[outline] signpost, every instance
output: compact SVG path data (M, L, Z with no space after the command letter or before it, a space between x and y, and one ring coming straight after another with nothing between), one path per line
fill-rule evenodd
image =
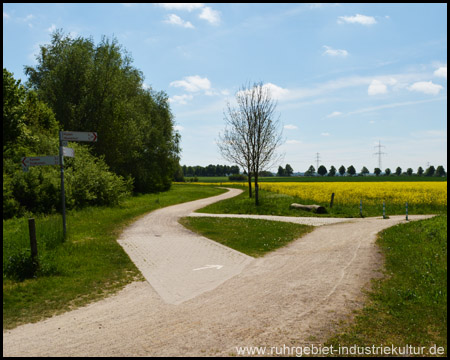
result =
M76 141L93 142L97 142L97 133L95 132L76 132L62 131L62 137L61 141Z
M60 164L58 156L43 156L39 157L23 157L21 161L22 169L27 172L29 166L33 166L54 165L58 165Z
M61 194L64 238L66 235L66 224L65 201L64 178L64 156L69 157L75 157L74 149L67 147L69 141L74 141L97 142L97 132L79 132L59 131L59 155L53 156L27 157L23 157L21 160L21 165L24 172L29 171L30 166L60 165L61 179Z
M60 151L59 155L61 170L61 195L62 207L63 223L63 227L64 239L66 235L66 222L65 201L64 178L64 169L63 156L74 157L74 150L70 148L66 147L68 141L97 142L97 132L82 132L62 131L59 132L60 147Z

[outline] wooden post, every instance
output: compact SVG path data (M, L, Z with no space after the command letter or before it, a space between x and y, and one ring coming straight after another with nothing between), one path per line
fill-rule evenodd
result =
M31 219L28 219L29 230L30 242L31 251L31 255L33 259L37 259L37 243L36 236L35 219L33 218L29 218Z
M335 193L332 193L331 198L330 204L330 208L332 208L334 199Z
M408 202L406 202L406 219L408 222Z
M360 217L362 217L362 198L360 201Z
M383 219L386 219L385 210L385 201L383 201Z

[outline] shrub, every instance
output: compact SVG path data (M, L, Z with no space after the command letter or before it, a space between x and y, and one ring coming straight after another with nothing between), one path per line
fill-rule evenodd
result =
M232 175L231 175L227 178L231 181L245 181L247 180L247 176L246 176L242 174L234 174Z

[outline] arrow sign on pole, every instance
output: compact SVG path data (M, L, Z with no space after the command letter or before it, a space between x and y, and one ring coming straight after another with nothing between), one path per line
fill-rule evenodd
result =
M59 157L57 156L44 156L40 157L23 157L21 161L22 168L33 166L54 165L58 165L60 164Z
M96 142L97 140L97 133L95 132L76 132L62 131L62 140L67 141L77 141Z

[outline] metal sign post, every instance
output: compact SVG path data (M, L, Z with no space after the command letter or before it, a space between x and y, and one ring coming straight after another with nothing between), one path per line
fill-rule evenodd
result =
M55 165L60 165L61 181L61 199L63 223L63 229L64 239L66 236L66 217L65 200L64 177L64 156L69 157L75 157L74 149L66 147L69 140L70 141L80 141L97 142L97 132L79 132L59 131L59 155L55 156L27 157L22 157L21 162L23 171L28 172L30 166Z
M63 161L64 153L64 149L62 141L63 141L62 133L64 132L60 131L59 134L59 156L60 162L61 184L61 199L62 207L63 229L63 234L64 240L66 237L66 218L65 199L64 178L64 166Z

